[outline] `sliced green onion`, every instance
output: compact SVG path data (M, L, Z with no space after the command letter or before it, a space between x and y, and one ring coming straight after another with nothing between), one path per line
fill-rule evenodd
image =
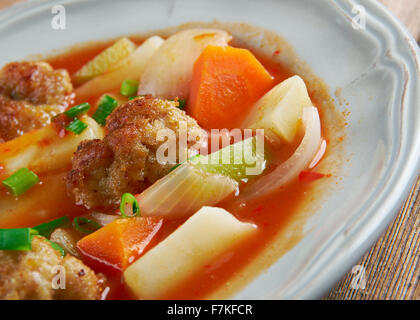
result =
M41 235L48 238L55 229L62 226L67 225L70 221L68 217L64 216L57 219L39 225L32 228L35 230Z
M47 239L44 239L48 242L49 242L52 248L60 252L60 254L63 258L65 256L65 252L63 248L61 246L54 242Z
M113 98L110 96L106 95L101 98L99 105L92 117L97 123L103 126L105 125L106 121L106 119L118 105L118 102Z
M101 225L96 222L96 221L89 219L85 217L75 217L73 221L73 225L76 230L83 233L89 234L101 228Z
M178 104L179 102L178 108L182 110L184 110L186 105L186 100L184 99L178 99Z
M130 101L136 99L140 97L144 97L146 95L138 95L134 96L129 97L128 101L129 100Z
M77 105L66 111L63 113L66 115L70 118L72 119L80 115L87 113L87 112L91 107L89 103L84 103Z
M28 251L32 249L32 237L38 234L38 232L31 228L17 228L13 229L0 229L0 250L11 250Z
M135 95L137 92L138 87L139 83L137 80L124 80L122 83L120 90L120 93L124 96L129 97Z
M5 186L13 195L18 196L22 194L39 182L38 176L33 172L26 168L21 168L9 177L2 181L3 186Z
M74 119L70 124L65 127L66 130L74 133L78 135L84 131L88 126L84 123L78 119Z
M140 209L139 204L136 198L130 193L124 193L122 197L120 207L121 216L126 217L140 216ZM126 213L126 206L127 204L132 206L132 214L130 215Z

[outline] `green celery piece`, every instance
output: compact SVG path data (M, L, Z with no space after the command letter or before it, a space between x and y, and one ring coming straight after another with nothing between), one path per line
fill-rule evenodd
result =
M201 155L190 160L191 163L205 172L224 175L229 177L239 182L245 179L248 180L263 173L269 158L269 153L266 149L264 152L257 152L256 143L256 137L252 137L228 146L206 156ZM250 160L254 160L253 164Z

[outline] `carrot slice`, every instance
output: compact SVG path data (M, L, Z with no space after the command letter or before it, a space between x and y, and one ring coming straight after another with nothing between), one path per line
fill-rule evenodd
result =
M274 85L273 79L256 58L255 58L249 50L230 47L226 47L208 46L196 61L194 66L189 98L188 101L187 112L198 121L198 123L206 129L220 129L224 128L231 129L237 127L243 120L251 106L265 93Z
M99 271L110 274L115 274L122 271L143 254L149 248L154 244L157 239L157 235L161 229L163 220L159 218L147 217L135 217L115 220L104 227L86 236L77 242L77 246L85 263L92 267L95 271Z

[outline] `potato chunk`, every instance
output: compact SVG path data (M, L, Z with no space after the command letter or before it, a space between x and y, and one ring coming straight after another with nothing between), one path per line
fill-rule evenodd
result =
M155 299L160 298L196 273L206 265L225 252L254 234L257 230L255 225L241 222L224 209L212 207L203 207L190 218L180 227L163 241L126 269L124 276L126 284L136 297L144 299Z
M308 93L304 81L298 76L294 76L277 85L262 97L254 106L243 126L245 128L264 129L266 137L272 144L276 145L284 141L288 143L293 142L297 134L303 108L307 106L313 106Z
M33 131L6 143L0 144L0 163L2 167L0 174L0 178L11 174L20 168L26 167L40 175L66 169L71 163L71 159L78 146L81 141L89 139L99 139L103 137L103 130L91 117L84 116L80 119L89 126L79 135L70 133L64 137L60 137L52 124L40 129Z

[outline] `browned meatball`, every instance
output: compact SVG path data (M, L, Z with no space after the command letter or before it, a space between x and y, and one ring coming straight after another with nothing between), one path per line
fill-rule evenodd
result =
M5 66L0 72L0 139L6 141L10 140L29 131L43 126L49 123L51 117L63 111L71 102L73 89L70 78L66 70L55 70L48 64L44 62L13 62Z
M188 134L185 146L179 148L184 152L190 150L190 155L198 150L198 147L207 143L207 133L198 126L197 122L177 107L178 102L158 99L147 96L138 98L118 107L108 118L106 128L108 132L103 140L95 140L85 141L80 144L72 162L72 169L67 176L67 188L74 194L76 201L90 208L109 210L115 209L119 203L122 194L126 192L139 193L158 179L166 175L179 159L179 155L177 151L175 161L164 163L156 158L158 149L165 141L158 141L157 136L158 132L163 129L170 129L176 137L177 146L179 143L180 126L186 125Z
M88 267L79 260L71 256L67 256L63 259L57 251L43 238L37 236L33 238L31 251L0 251L0 299L40 299L44 300L57 299L99 299L103 288L103 280L102 276L98 276ZM65 271L63 279L65 279L65 288L60 288L60 283L57 277L59 268L56 267L62 267Z

